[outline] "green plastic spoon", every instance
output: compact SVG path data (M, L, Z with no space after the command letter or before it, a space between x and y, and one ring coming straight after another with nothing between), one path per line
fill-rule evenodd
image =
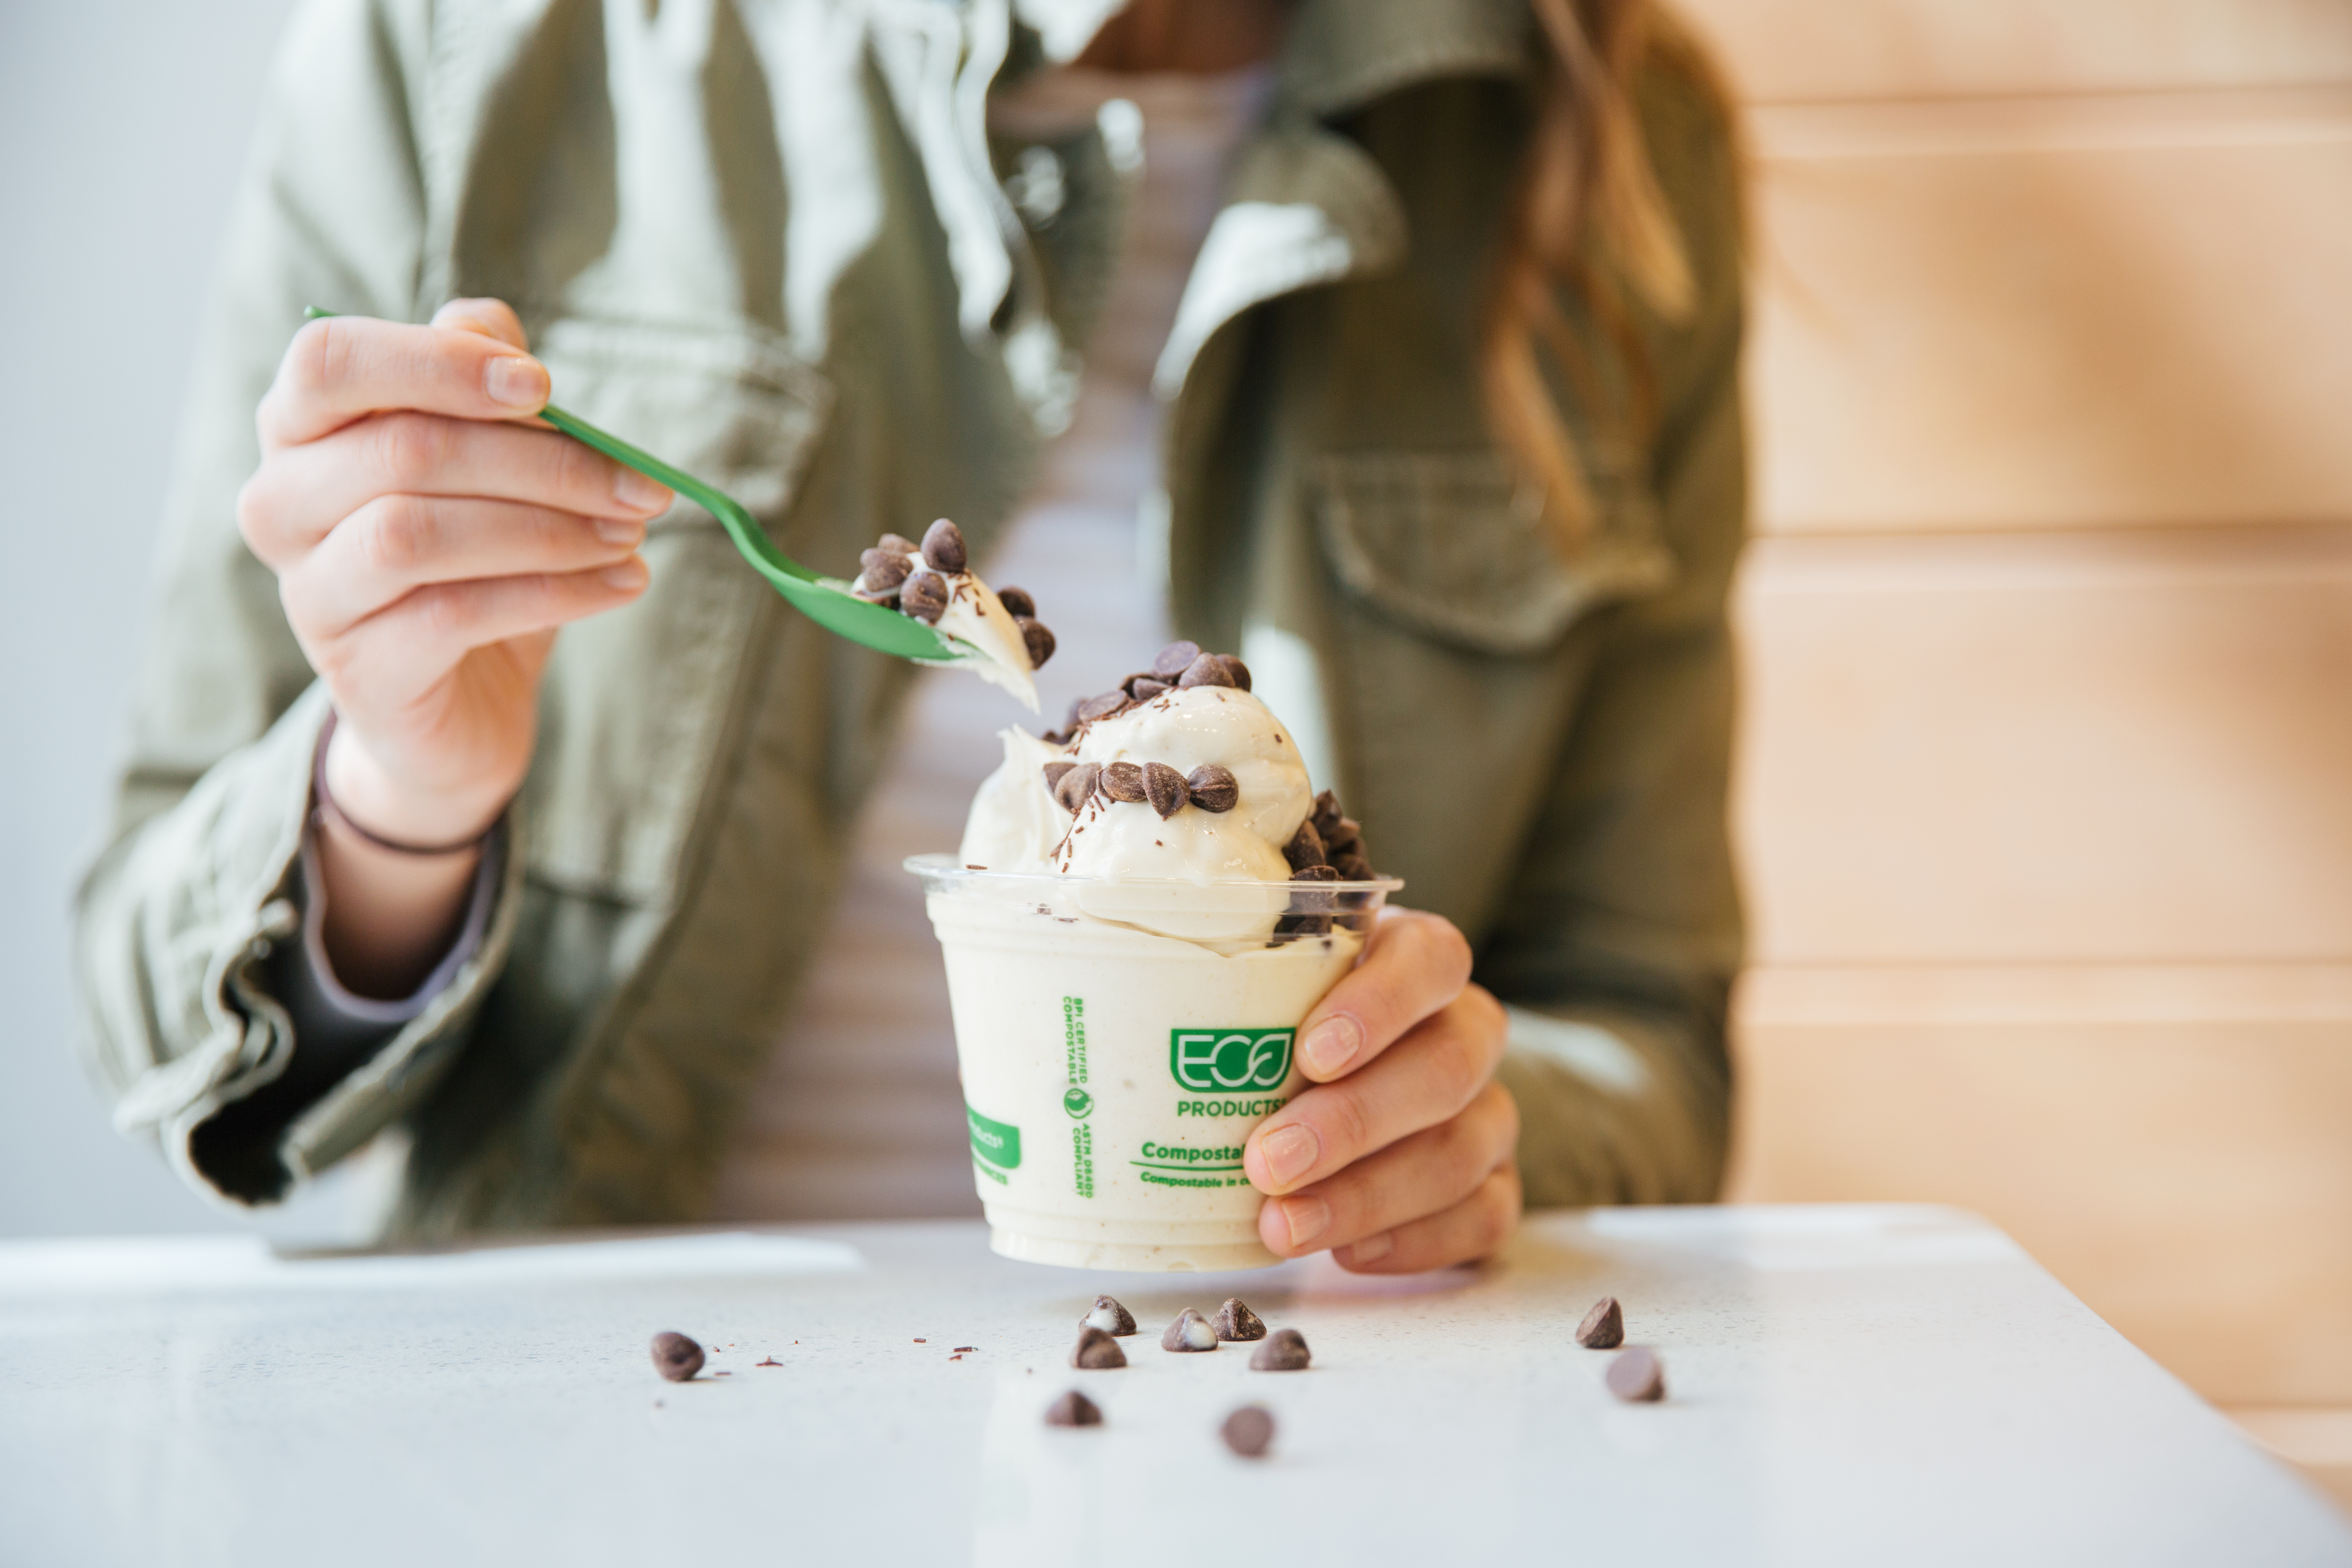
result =
M893 609L852 597L845 581L824 579L780 551L751 513L732 498L639 448L551 404L538 415L553 427L699 504L719 521L744 559L796 608L838 637L889 655L932 663L953 662L982 657L966 644ZM331 318L340 313L309 306L306 319Z

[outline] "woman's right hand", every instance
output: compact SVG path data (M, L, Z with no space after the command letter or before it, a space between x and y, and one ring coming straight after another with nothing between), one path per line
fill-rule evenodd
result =
M325 763L337 806L366 829L396 841L433 844L461 841L488 830L520 784L534 748L537 687L558 627L638 597L649 578L637 552L647 521L669 506L670 491L558 433L526 423L549 399L549 378L505 303L478 300L450 302L425 327L349 316L315 321L298 332L257 416L264 460L238 497L238 524L248 546L278 576L283 607L306 657L331 690L341 719Z

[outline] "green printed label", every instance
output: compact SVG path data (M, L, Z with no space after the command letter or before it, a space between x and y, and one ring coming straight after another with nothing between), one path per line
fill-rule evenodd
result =
M972 1152L980 1160L1004 1170L1019 1168L1022 1157L1020 1131L1016 1127L992 1120L966 1105Z
M1294 1029L1198 1028L1171 1030L1171 1067L1176 1083L1188 1089L1204 1093L1274 1089L1285 1082L1290 1068Z

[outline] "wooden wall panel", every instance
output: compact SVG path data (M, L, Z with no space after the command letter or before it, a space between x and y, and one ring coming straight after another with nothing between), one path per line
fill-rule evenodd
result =
M1954 1203L1983 1213L2008 1230L2101 1315L2212 1400L2250 1405L2352 1404L2352 995L2339 995L2334 1016L2260 1016L2261 1006L2167 1017L2030 1016L2033 1008L1999 1005L2004 976L1947 973L1875 1022L1847 1004L1812 1016L1801 994L1743 996L1739 1034L1740 1106L1734 1194L1782 1201L1861 1197ZM1933 1003L1969 990L1972 978L1994 1003L1938 1020ZM2352 971L2333 987L2352 994Z
M1735 806L1759 963L2328 961L2352 955L2352 528L2326 530L1864 541L1767 541L1753 548L1738 599L1745 657L1744 732Z
M1757 117L1760 292L1750 368L1758 439L1758 522L1765 532L1995 530L2352 519L2352 90L2209 105L2049 104L1783 111Z
M1675 0L1676 9L1718 48L1750 101L1775 102L2294 85L2352 81L2352 10L2336 0L1854 0L1806 4L1780 0Z

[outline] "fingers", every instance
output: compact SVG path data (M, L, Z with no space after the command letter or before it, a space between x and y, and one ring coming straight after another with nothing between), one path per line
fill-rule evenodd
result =
M505 301L494 299L463 299L447 301L436 312L431 324L436 328L457 328L477 331L520 350L528 351L528 340L518 316Z
M636 518L590 517L519 502L405 494L379 497L346 518L312 550L280 573L281 594L292 627L306 639L332 637L426 584L541 574L563 574L616 563L629 556L644 539L645 523Z
M1371 1062L1338 1081L1308 1089L1256 1127L1244 1148L1244 1167L1253 1184L1271 1195L1295 1192L1405 1136L1454 1117L1486 1085L1506 1045L1507 1025L1502 1008L1482 987L1470 986Z
M1455 1206L1472 1196L1497 1167L1510 1161L1519 1129L1516 1103L1500 1085L1489 1082L1457 1116L1408 1136L1298 1194L1268 1199L1260 1211L1259 1229L1268 1247L1286 1257L1324 1248L1358 1246Z
M650 579L645 563L634 555L610 565L589 571L471 580L421 587L338 637L305 644L305 651L339 700L373 710L394 709L437 684L471 650L546 631L627 603L641 595Z
M1333 1251L1334 1260L1353 1272L1389 1274L1412 1273L1486 1258L1497 1249L1516 1227L1522 1210L1522 1189L1516 1164L1506 1163L1490 1173L1469 1196L1451 1208Z
M466 419L503 420L530 416L544 405L551 392L545 367L519 351L520 326L494 301L461 301L454 310L463 324L419 326L358 317L337 317L310 321L295 335L257 416L265 452L308 442L368 415L394 409L413 409Z
M583 515L648 519L667 507L671 491L556 432L409 412L374 416L270 457L239 493L238 516L246 540L259 559L280 571L316 546L338 523L378 498L392 495L466 496L520 502Z
M1421 911L1391 909L1377 923L1362 962L1342 979L1301 1025L1298 1053L1301 1068L1310 1079L1326 1083L1364 1066L1423 1019L1450 1004L1468 983L1473 959L1467 942L1450 921Z

